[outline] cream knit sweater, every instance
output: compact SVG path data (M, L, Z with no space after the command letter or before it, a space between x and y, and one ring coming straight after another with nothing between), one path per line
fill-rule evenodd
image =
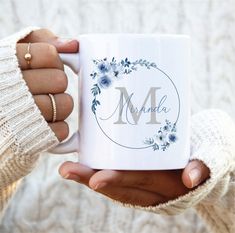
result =
M21 178L27 175L34 167L39 155L39 153L48 149L58 142L54 134L49 127L35 104L31 94L28 89L21 73L16 55L16 42L27 35L33 28L27 28L27 29L15 35L0 41L0 209L3 210L8 201L15 189Z
M59 142L48 126L34 102L32 97L24 81L17 61L15 45L18 40L26 36L33 28L28 28L10 37L0 41L0 208L3 214L6 206L23 177L27 175L34 168L40 152L48 150ZM234 225L235 214L235 127L233 122L228 115L219 110L208 110L192 116L191 157L191 159L200 159L209 167L211 172L210 177L205 183L187 194L169 202L153 207L144 208L135 206L136 208L160 214L172 215L180 213L191 207L195 208L200 216L205 220L211 232L220 233L231 233L235 232L235 223Z

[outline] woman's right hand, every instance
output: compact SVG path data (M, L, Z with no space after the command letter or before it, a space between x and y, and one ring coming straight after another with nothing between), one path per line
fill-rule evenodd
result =
M78 50L78 42L75 40L63 40L57 37L51 32L45 29L41 29L33 32L17 43L17 56L21 70L22 70L23 77L27 84L29 89L32 94L35 101L43 116L57 137L60 142L68 136L69 130L67 123L64 120L69 116L73 109L73 100L71 96L65 93L64 93L67 87L68 82L67 77L64 71L64 67L58 53L76 53ZM56 118L56 122L52 123L53 111L51 100L48 94L53 94L56 102L57 113ZM30 53L32 56L29 67L24 57L27 52L28 43L31 43L30 49Z

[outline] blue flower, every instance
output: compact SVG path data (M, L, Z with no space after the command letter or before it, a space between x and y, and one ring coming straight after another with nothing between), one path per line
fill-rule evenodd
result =
M114 78L121 78L119 77L123 74L123 70L124 71L122 66L119 64L111 64L111 69L113 73Z
M98 79L98 83L101 88L107 88L112 84L112 80L106 75L103 76Z
M157 144L161 144L164 143L166 136L165 134L161 133L159 133L159 134L155 136L155 140Z
M170 143L172 143L176 142L177 138L176 134L172 133L171 132L168 136L168 139Z
M107 61L103 61L103 60L99 62L97 66L98 69L100 73L104 73L109 72L110 68L110 66L108 62Z

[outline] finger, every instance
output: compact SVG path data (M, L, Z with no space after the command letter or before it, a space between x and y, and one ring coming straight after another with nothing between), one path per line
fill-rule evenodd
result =
M79 44L77 40L73 39L67 39L57 38L56 40L48 41L48 43L53 44L56 48L59 53L74 53L78 52L79 48Z
M107 184L101 183L94 188L94 190L103 194L115 200L130 204L137 205L146 206L155 205L166 201L166 199L154 193L142 190L140 190L128 187L122 188L124 187L112 186ZM61 165L59 169L59 173L63 178L75 181L84 184L89 187L92 188L89 184L89 180L91 179L93 175L97 173L96 171L84 165L77 163L67 161Z
M126 187L134 187L139 189L157 193L160 195L173 198L188 192L186 187L182 184L181 177L181 170L169 171L123 171L105 170L101 170L92 177L90 181L90 187L95 188L98 183L107 183L110 185L116 185ZM169 187L173 188L169 191Z
M104 186L96 189L94 190L105 195L114 200L127 204L136 205L145 207L150 206L155 206L158 204L163 203L167 201L167 199L155 193L147 191L129 187L125 187L111 186L106 185Z
M52 130L55 134L59 141L62 141L68 137L69 133L69 128L67 123L63 121L58 121L60 122L50 123L49 124L49 125Z
M30 51L29 51L32 56L32 58L30 62L30 68L26 61L24 57L27 52L28 48L28 44L24 43L19 43L21 44L17 44L16 48L17 52L17 57L19 62L19 66L20 66L22 70L32 69L49 68L53 68L63 70L63 64L59 56L55 46L45 43L35 43L31 44L30 49Z
M182 174L182 181L187 188L193 188L204 182L205 180L209 178L210 172L209 168L202 162L198 160L194 160L190 162L189 163L184 170Z
M62 71L58 69L35 69L31 70L26 70L22 72L23 74L23 78L24 78L31 93L35 95L43 94L47 94L49 93L54 94L63 93L67 88L68 82L66 74Z
M28 35L26 37L19 41L21 43L25 43L32 42L30 43L41 42L47 42L45 41L50 40L54 38L58 38L57 37L54 33L47 29L38 29L33 31Z
M76 162L76 163L68 161L61 165L59 169L59 173L63 178L73 180L84 184L88 186L89 184L89 180L93 174L95 174L96 171L86 166Z
M35 31L34 31L31 33L25 38L20 41L20 43L30 43L28 42L35 43L42 42L51 44L55 46L58 52L63 53L74 53L78 51L78 46L79 48L78 41L74 39L64 39L60 38L55 35L50 30L44 29L40 29Z
M68 117L72 111L73 109L73 100L71 96L68 94L64 93L62 94L58 94L54 95L55 100L56 104L56 117L57 121L62 121ZM47 95L34 95L34 99L36 104L40 110L46 121L52 121L53 114L53 110L51 100L49 96Z

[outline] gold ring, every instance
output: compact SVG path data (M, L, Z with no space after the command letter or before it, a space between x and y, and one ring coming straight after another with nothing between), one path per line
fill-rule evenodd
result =
M27 49L27 53L25 54L24 58L26 61L29 67L30 67L30 62L32 58L32 55L30 53L31 43L28 43Z
M57 111L55 98L54 97L52 94L48 94L51 100L53 113L52 118L52 119L53 124L56 120Z

